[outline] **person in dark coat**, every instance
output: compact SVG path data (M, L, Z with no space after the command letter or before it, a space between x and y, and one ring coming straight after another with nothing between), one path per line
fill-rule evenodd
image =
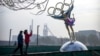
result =
M13 54L15 54L15 53L19 48L20 50L20 54L23 55L23 33L22 35L23 31L20 31L18 35L17 41L18 39L18 45L16 49L14 50Z

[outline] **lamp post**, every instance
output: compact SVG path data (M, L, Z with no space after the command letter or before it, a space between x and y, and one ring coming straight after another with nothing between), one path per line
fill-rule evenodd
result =
M37 47L38 45L38 41L39 29L39 25L37 25Z
M9 45L10 47L11 37L11 33L12 29L10 29L9 36Z

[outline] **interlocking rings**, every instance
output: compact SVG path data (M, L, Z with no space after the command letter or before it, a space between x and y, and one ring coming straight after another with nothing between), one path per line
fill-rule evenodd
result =
M52 16L50 15L57 16L56 13L57 10L60 11L60 14L59 12L58 17L61 13L61 10L62 11L66 11L68 9L64 10L64 6L68 7L69 10L70 6L73 2L72 0L71 1L71 3L67 4L69 3L65 3L65 0L64 0L62 4L62 2L58 2L55 6L56 7L49 7L47 12L48 12L49 15ZM52 10L53 8L53 12L51 13L49 12L51 8ZM58 8L58 5L61 4L61 8Z

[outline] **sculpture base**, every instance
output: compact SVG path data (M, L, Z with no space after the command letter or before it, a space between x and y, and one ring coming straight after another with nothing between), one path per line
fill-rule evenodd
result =
M78 41L72 41L74 42L69 41L65 43L61 46L60 51L62 52L75 51L81 51L88 50L88 48L82 43Z

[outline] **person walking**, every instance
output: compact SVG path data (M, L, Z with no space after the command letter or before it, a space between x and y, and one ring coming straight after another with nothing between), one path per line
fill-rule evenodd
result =
M24 30L25 39L25 43L26 47L25 50L25 54L27 54L27 50L29 46L30 38L32 35L32 29L29 35L27 30Z
M20 31L18 35L17 41L18 39L18 45L16 49L14 50L13 54L15 54L15 53L19 48L20 50L20 54L23 55L23 33L22 35L23 31Z

